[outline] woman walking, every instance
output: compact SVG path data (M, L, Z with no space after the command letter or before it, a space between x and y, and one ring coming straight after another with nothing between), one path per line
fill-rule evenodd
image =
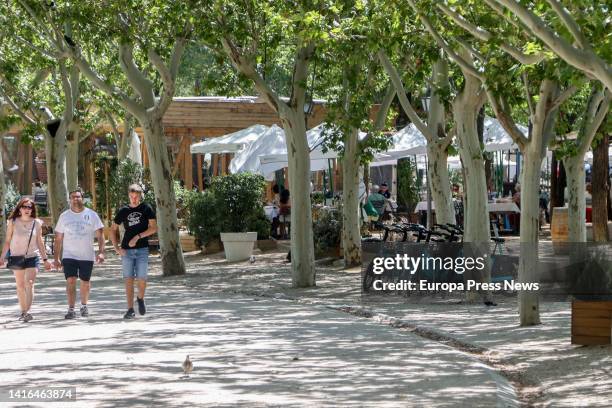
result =
M0 266L5 266L8 254L8 263L7 267L13 271L15 277L17 294L21 311L20 321L28 322L34 318L30 313L34 295L34 285L39 264L39 256L44 262L45 269L50 270L52 265L48 261L42 235L42 221L36 218L36 208L33 201L28 198L22 198L8 218L6 236L0 259Z

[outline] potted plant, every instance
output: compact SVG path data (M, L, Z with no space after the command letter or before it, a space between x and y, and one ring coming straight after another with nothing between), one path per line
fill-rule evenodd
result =
M249 173L239 173L215 178L211 185L217 207L221 241L223 242L226 258L230 262L245 260L250 258L258 234L255 228L258 221L265 217L262 202L265 187L265 183L262 176Z
M188 227L189 231L195 235L200 243L207 246L219 238L221 239L227 260L233 262L249 259L252 254L254 243L258 238L264 240L269 238L270 224L265 215L262 203L265 185L263 177L248 173L241 173L214 178L209 189L190 198L189 202Z
M340 257L341 240L342 232L342 225L341 210L335 209L329 209L327 210L321 210L313 223L313 231L315 252L315 256L318 258L329 256L336 257Z

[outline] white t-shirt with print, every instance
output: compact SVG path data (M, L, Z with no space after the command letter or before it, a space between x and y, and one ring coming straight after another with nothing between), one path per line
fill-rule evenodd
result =
M62 213L59 218L55 230L56 232L63 233L63 259L72 259L86 261L95 261L95 254L93 246L94 242L95 232L104 227L102 222L96 212L90 209L85 207L83 211L78 213L69 209Z

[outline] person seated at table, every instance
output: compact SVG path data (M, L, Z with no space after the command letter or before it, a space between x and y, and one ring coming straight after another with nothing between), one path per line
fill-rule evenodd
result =
M280 237L286 237L286 224L290 223L290 211L291 213L290 193L288 189L283 189L279 195L279 210L280 232Z
M550 224L550 215L548 209L549 196L545 189L540 188L539 201L540 212L543 213L546 224Z
M380 188L377 193L382 195L387 199L391 198L391 194L389 190L388 189L388 184L383 182L380 186Z
M278 206L280 197L279 198L280 189L277 183L272 186L272 189L273 195L271 204L275 206Z
M380 188L375 184L372 188L373 193L368 196L367 202L373 206L376 210L379 216L383 215L386 202L386 198L378 192Z

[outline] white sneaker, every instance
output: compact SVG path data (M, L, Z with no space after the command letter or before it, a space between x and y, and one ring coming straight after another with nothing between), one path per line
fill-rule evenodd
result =
M88 317L89 314L87 305L82 305L80 308L80 313L82 317Z

